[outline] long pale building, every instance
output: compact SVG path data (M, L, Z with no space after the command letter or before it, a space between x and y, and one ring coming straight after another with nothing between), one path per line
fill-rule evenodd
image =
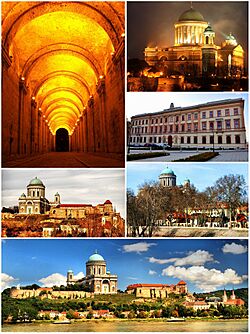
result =
M166 144L172 147L181 148L230 149L243 149L247 148L245 123L244 120L244 99L238 98L210 102L186 107L175 107L172 102L170 107L159 112L139 114L131 117L130 144L134 145L155 144Z

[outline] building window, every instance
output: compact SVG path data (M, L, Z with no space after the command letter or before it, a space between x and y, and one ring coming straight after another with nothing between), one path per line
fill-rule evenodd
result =
M202 112L202 119L206 119L206 112Z
M197 144L198 143L197 136L196 136L192 139L194 139L194 144Z
M234 116L237 116L238 114L238 108L234 108Z
M165 128L164 132L167 133L167 126L165 126Z
M178 125L176 125L175 130L176 134L178 131Z
M191 119L191 114L188 114L188 118L187 118L189 122Z
M231 120L226 120L225 124L226 122L226 129L230 129L231 127Z
M222 129L222 121L217 121L217 129L220 130Z
M239 128L239 119L235 119L234 122L234 128L237 129Z
M206 122L202 122L202 130L206 130L206 125L208 124Z
M146 143L146 137L144 137L144 143Z
M171 134L173 131L173 127L174 126L170 125L170 130Z
M162 126L159 127L159 132L162 133Z
M172 115L169 119L169 122L173 122L173 118Z
M158 143L161 143L161 137L158 138Z
M182 121L185 121L185 115L182 115Z
M154 137L154 143L157 143L157 137Z
M158 119L157 120L156 118L155 123L158 124Z
M184 137L181 137L181 144L184 144Z
M214 129L214 122L210 122L209 125L209 129L212 130Z
M182 132L185 132L185 125L183 123L182 128Z
M229 109L225 109L225 116L230 116L230 110Z
M152 119L151 122L151 124L154 124L154 119Z
M213 144L214 142L214 136L210 136L210 144Z
M187 131L190 132L191 132L191 124L187 124Z
M237 135L235 137L235 142L236 144L240 144L240 137L241 136Z
M226 138L226 142L227 144L231 144L231 136L227 136Z
M206 144L206 136L203 136L202 139L202 144Z
M162 123L162 118L160 118L160 123Z
M222 144L222 136L218 136L218 144Z
M150 137L149 140L150 143L152 143L152 137Z
M197 133L198 129L198 123L194 123L194 131L196 131Z
M180 121L179 120L179 116L176 116L176 122Z
M194 113L194 120L197 120L198 118L198 113Z
M187 144L190 144L190 137L187 137Z
M167 116L165 119L165 123L167 123Z
M221 117L221 110L217 110L217 117Z
M213 118L213 111L209 111L209 117L212 118Z
M145 133L147 133L147 128L145 126Z
M158 128L159 127L155 126L155 133L157 133Z

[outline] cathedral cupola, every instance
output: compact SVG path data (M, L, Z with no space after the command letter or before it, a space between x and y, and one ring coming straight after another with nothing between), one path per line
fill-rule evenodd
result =
M168 167L166 167L161 173L159 177L160 182L161 186L168 187L172 187L176 186L176 176L173 171L173 170Z
M215 35L215 33L212 28L210 24L209 23L207 27L204 31L205 43L205 45L214 45Z

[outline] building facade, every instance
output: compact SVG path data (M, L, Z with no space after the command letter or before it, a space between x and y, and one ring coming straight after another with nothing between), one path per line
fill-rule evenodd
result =
M79 284L83 285L88 288L89 292L93 292L95 294L117 294L117 275L111 274L109 270L107 270L107 266L106 262L102 256L96 252L91 255L86 263L86 276L81 279L74 279L74 275L72 270L69 270L67 274L67 285L69 286L73 284Z
M247 148L246 137L246 132L244 118L244 100L240 98L238 99L230 99L205 103L188 107L174 107L172 102L170 107L159 112L144 114L139 114L131 117L130 145L158 144L163 145L165 144L177 148L193 148L216 149L243 149Z
M187 294L188 292L187 283L183 281L181 281L175 285L163 284L133 284L128 286L126 290L127 294L133 294L137 297L146 298L168 298L168 295L172 293L177 294Z
M154 66L158 71L160 76L165 76L176 74L192 77L211 76L216 75L222 77L241 77L244 73L244 51L242 47L230 32L226 37L224 41L221 45L216 45L216 36L214 31L211 26L200 12L191 7L191 8L182 13L174 26L175 31L174 42L174 46L154 47L146 47L144 51L145 60L150 66Z
M27 187L27 196L23 193L19 198L19 213L22 214L43 214L50 210L50 204L48 200L46 199L45 194L45 187L42 181L36 177L30 181Z

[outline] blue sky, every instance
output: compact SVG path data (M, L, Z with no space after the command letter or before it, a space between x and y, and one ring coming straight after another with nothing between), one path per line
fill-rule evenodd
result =
M169 93L163 92L147 92L138 93L140 92L132 93L130 92L126 97L126 117L130 119L134 115L146 113L151 113L161 111L168 108L173 101L175 107L179 107L192 106L198 104L227 99L234 99L241 98L245 100L244 112L245 120L245 126L248 132L248 97L247 93L230 92L230 93L221 92L219 93L212 93L208 92L204 93L187 93L183 92L179 93L167 92Z
M138 187L146 181L158 180L158 177L163 169L167 166L171 168L175 173L177 177L177 183L178 185L182 184L186 178L189 178L191 182L198 190L202 191L208 186L213 185L216 180L221 177L225 175L232 174L238 174L243 175L248 185L248 168L247 163L175 163L137 163L139 162L133 163L131 162L127 164L127 188L132 188L136 194L138 190Z
M2 285L6 287L20 284L22 285L36 283L45 286L64 280L67 270L72 269L74 274L85 273L85 264L89 256L97 249L107 262L107 269L118 275L118 288L124 290L129 284L140 283L156 283L175 284L183 278L188 284L189 292L208 291L225 287L229 289L243 287L247 287L248 262L247 257L247 240L219 239L109 239L81 240L77 239L55 240L51 239L31 240L2 240Z

